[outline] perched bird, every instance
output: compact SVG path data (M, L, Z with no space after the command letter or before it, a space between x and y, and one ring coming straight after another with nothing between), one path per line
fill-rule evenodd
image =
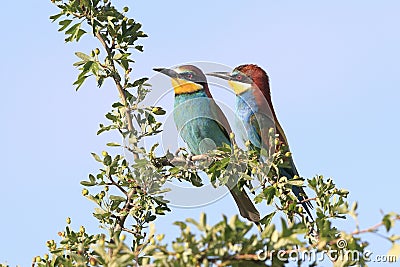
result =
M207 153L209 151L226 144L231 145L229 134L231 130L229 123L219 107L215 102L210 93L206 78L203 72L198 68L192 65L184 65L172 69L162 68L154 68L155 71L160 72L170 77L175 95L173 116L177 128L180 135L186 144L190 152L195 155ZM229 189L239 209L240 215L251 221L256 222L260 221L260 215L245 191L241 191L236 185Z
M231 72L217 72L206 74L228 80L229 85L236 94L236 108L235 113L247 131L245 139L250 141L252 146L260 150L270 148L268 133L271 126L275 125L279 140L277 147L278 149L284 144L289 152L288 142L283 130L278 120L272 104L270 92L269 78L266 72L259 66L252 64L242 65L237 67ZM290 156L288 166L279 168L280 175L292 179L300 176L292 159ZM292 190L300 202L308 198L305 193L302 187L292 186ZM311 219L312 217L310 210L312 207L311 202L307 201L301 203Z

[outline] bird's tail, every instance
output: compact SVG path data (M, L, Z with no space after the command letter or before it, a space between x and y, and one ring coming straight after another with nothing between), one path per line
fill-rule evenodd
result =
M301 204L309 217L310 220L313 221L313 217L311 213L311 208L312 210L313 206L309 200L304 202L305 199L308 198L303 188L293 185L292 187L292 191L296 196L299 202L300 200ZM288 171L291 171L284 168L280 168L279 170L282 175L287 177L289 179L293 179L294 175L289 173Z
M260 214L245 191L241 191L238 187L233 187L235 188L230 189L230 191L239 209L240 215L245 218L253 222L259 222L260 220Z
M313 209L313 206L309 200L304 202L303 202L307 197L302 187L292 186L292 190L293 192L296 196L299 201L302 202L301 204L305 210L310 219L313 220L313 217L311 213L311 209Z

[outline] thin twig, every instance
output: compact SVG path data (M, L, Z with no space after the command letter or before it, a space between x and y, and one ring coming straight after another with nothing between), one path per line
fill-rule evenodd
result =
M108 177L111 182L111 185L114 185L121 191L126 195L127 195L127 191L120 185L116 182L115 181L110 174Z
M122 231L124 231L130 233L134 235L138 234L137 233L129 229L124 227L123 229L122 227Z
M297 204L299 204L314 200L314 201L318 199L318 197L312 197L314 198L310 198L304 199L302 200L297 202Z
M115 232L121 231L124 227L125 222L128 216L129 212L128 212L124 215L118 216L118 221L115 230ZM131 200L133 196L136 192L135 188L134 190L133 188L127 195L127 199L125 204L123 210L129 210L131 206Z
M173 165L178 165L185 164L189 162L202 161L206 161L211 159L208 155L202 154L200 155L195 155L193 156L189 159L182 157L175 157L168 161Z
M99 31L96 31L96 34L95 34L97 38L105 49L107 53L107 54L110 58L110 64L112 73L112 77L115 83L122 101L122 103L126 109L125 113L127 122L128 131L133 134L134 130L134 129L132 121L131 111L130 106L126 98L125 90L123 88L120 82L120 79L116 73L117 73L117 71L111 56L112 52L110 48L106 43L103 37ZM132 152L135 160L138 159L138 154L134 152Z
M369 232L373 232L379 228L384 225L384 222L381 222L373 226L363 230L357 230L353 232L352 231L352 235L356 235ZM397 216L393 219L397 220L400 220L400 216Z

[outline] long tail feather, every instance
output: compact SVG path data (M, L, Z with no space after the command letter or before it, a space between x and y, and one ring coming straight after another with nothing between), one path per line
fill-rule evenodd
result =
M300 202L304 200L308 197L302 187L294 186L292 186L292 190L295 195ZM301 203L304 209L311 220L313 220L313 217L311 213L311 210L313 207L310 201L306 201ZM282 175L287 177L289 179L293 179L294 176L289 174L287 171L287 169L281 168L279 170Z
M232 189L230 189L230 191L239 209L240 215L245 218L253 222L259 222L260 220L260 214L245 191L241 191L236 187Z

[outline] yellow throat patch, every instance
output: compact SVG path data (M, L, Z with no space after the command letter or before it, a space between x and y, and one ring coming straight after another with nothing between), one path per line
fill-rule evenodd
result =
M228 80L228 82L229 86L233 89L236 95L239 95L251 88L252 85L247 83L238 82L236 81Z
M181 94L188 93L192 93L203 89L204 88L200 85L183 79L176 78L172 78L171 81L172 81L172 85L174 89L175 94Z

